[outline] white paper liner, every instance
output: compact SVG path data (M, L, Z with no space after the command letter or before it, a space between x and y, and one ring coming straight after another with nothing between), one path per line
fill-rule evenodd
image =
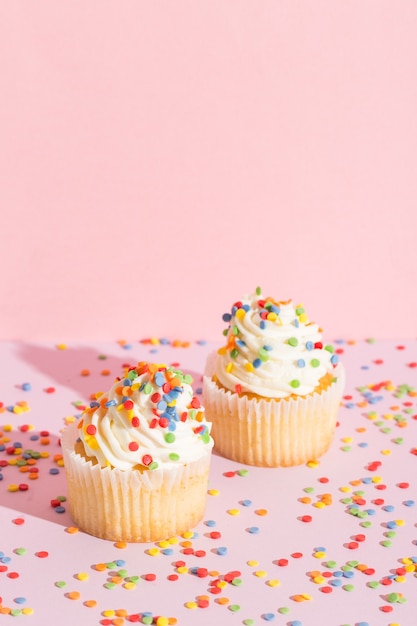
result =
M86 532L101 538L114 541L143 542L163 540L191 529L201 520L204 514L211 455L209 451L201 459L187 464L141 472L136 470L124 471L114 468L103 468L87 460L74 451L74 444L78 437L77 423L74 423L63 430L61 441L68 486L68 498L71 517L77 526Z
M271 467L299 465L318 458L328 449L332 441L336 424L338 411L344 387L345 377L344 367L340 363L334 370L335 381L326 389L303 397L280 400L251 399L220 387L213 381L215 353L209 356L203 381L203 397L206 419L212 423L211 434L214 440L214 449L221 455L244 464Z

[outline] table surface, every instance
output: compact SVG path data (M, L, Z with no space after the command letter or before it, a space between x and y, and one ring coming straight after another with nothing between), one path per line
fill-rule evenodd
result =
M392 341L338 341L334 343L347 370L347 384L332 447L322 458L300 467L271 469L250 467L213 455L206 509L203 521L190 533L163 543L121 545L94 538L74 528L65 499L67 490L59 443L60 432L68 421L79 417L92 392L107 390L124 365L143 360L175 364L193 375L195 392L201 393L201 377L207 355L218 346L210 343L147 339L86 344L69 344L6 342L0 344L1 379L0 392L0 614L19 615L27 624L115 624L142 623L192 625L232 624L259 625L269 622L286 626L347 625L415 625L417 604L417 506L416 502L417 432L417 341L413 339Z

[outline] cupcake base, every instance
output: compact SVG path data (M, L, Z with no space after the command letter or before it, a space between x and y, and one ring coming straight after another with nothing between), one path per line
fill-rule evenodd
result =
M210 463L210 454L187 465L142 472L138 470L124 471L109 467L103 468L77 453L74 449L78 433L75 423L64 430L61 441L68 486L68 497L70 513L73 520L80 529L99 538L115 541L138 542L151 542L163 540L191 529L201 520L204 514Z
M336 424L337 416L344 387L344 368L340 363L334 370L335 381L304 397L291 397L287 399L270 399L237 394L220 386L213 378L214 372L215 355L211 355L208 361L203 383L203 394L206 417L212 424L211 434L214 440L214 449L222 456L244 464L267 467L275 467L299 465L318 458L327 451L332 441Z

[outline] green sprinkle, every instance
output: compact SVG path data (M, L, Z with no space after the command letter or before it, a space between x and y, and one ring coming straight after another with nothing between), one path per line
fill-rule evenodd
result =
M362 521L364 522L360 522L360 526L364 528L368 528L372 526L372 522L368 521Z
M193 377L189 374L185 374L183 379L186 384L191 384L193 381Z
M343 446L340 449L342 450L340 451L347 452L351 451L351 446Z
M14 616L18 616L22 614L22 610L20 609L13 609L10 611L10 615Z
M297 307L295 310L296 315L300 315L304 313L305 313L305 309L302 307Z
M125 578L127 576L128 572L126 569L120 569L117 573L121 578Z
M102 355L102 354L98 356L98 359L101 360L106 360L107 358L107 356L106 355Z
M277 609L280 614L288 614L290 611L291 610L287 607L281 607Z
M110 582L106 582L104 585L105 588L111 590L109 589L114 589L116 587L116 583Z
M288 344L294 347L298 346L298 339L296 337L292 337L288 339Z
M64 581L57 581L55 584L56 587L61 588L63 588L68 584Z
M343 585L342 587L345 591L350 592L354 590L354 585L350 584L345 584L347 585Z
M262 291L262 290L260 286L257 286L255 291L256 293L256 295L261 295Z
M237 604L231 604L233 605L229 605L229 607L228 607L230 611L235 612L239 611L241 607Z
M261 348L258 352L258 354L259 358L263 361L265 361L269 360L269 356L268 351L263 348Z
M210 435L208 432L206 432L201 435L202 442L206 444L210 443L211 440Z
M254 626L255 622L253 619L249 618L244 620L243 621L244 626Z
M332 569L336 567L337 566L337 562L333 560L330 560L325 563L325 567Z
M310 365L314 368L318 367L320 364L320 363L319 359L313 359L310 361Z
M334 353L334 347L331 345L326 345L324 349L331 353Z
M241 586L243 582L241 578L235 578L232 580L232 584L235 586Z
M66 496L57 496L56 499L57 500L61 502L66 502L67 499Z
M134 576L127 577L125 578L126 582L129 582L136 583L140 582L140 577L136 575L132 575Z
M107 562L106 565L107 569L115 569L117 566L115 562L114 561L112 562Z
M149 625L153 623L153 616L143 616L142 619L142 623L148 625Z
M399 598L400 597L398 593L394 592L391 593L387 595L387 601L391 603L395 603L398 602Z
M389 434L391 432L391 428L387 427L383 427L385 428L381 428L380 431L381 432L384 434Z
M129 380L133 380L138 377L138 374L136 370L130 370L128 373L127 377Z
M364 518L368 516L368 514L366 510L361 510L357 513L357 517L362 518Z
M239 354L239 353L238 349L234 348L235 349L231 350L230 355L231 358L236 358Z
M381 543L382 546L385 547L391 547L392 543L391 541L387 539L388 540L383 540Z
M249 470L245 469L240 469L235 473L238 474L240 476L244 477L248 475L249 474Z
M239 330L237 326L235 324L232 328L232 334L236 336L239 334Z
M404 443L404 439L402 437L398 437L393 439L393 443L398 444L400 445Z
M146 383L143 389L143 392L146 394L150 394L153 390L152 386L149 382L147 383Z
M175 442L176 438L175 434L173 432L169 432L164 435L164 438L167 443L171 443Z
M155 461L154 461L148 465L149 470L154 470L158 468L159 466L157 462Z
M302 490L306 493L313 493L314 491L314 487L306 487Z
M20 548L15 549L14 553L18 555L22 555L26 554L27 550L27 549L22 547Z
M391 530L392 531L386 531L388 532L384 533L385 536L390 539L395 537L397 533L396 532Z
M370 581L368 584L369 587L372 588L378 588L380 585L379 581Z
M172 461L178 461L180 458L179 454L175 453L170 453L169 455L169 459Z
M357 560L349 560L347 563L347 565L354 568L358 566L356 565L359 565L359 561Z
M368 338L367 340L366 338L366 342L372 344L376 343L376 339L372 338Z
M293 388L297 388L300 387L300 383L301 384L299 380L295 379L293 379L290 383L290 384Z
M345 504L346 505L351 504L352 502L352 498L349 497L341 499L341 503Z

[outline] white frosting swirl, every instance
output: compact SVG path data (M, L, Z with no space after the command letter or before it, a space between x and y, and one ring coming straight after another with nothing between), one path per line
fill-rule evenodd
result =
M318 385L321 378L333 371L338 359L332 346L322 344L321 330L316 323L310 323L302 305L294 306L291 301L280 302L264 297L258 289L254 294L245 297L239 302L234 304L230 314L225 314L222 318L230 323L226 332L227 344L218 351L215 374L219 382L225 387L233 391L250 392L266 398L285 398L292 394L303 396L312 392Z
M102 468L108 465L124 470L130 470L137 467L144 469L154 470L163 465L165 469L171 465L185 464L198 459L211 452L213 441L210 435L211 424L206 421L203 408L191 387L192 377L174 368L140 362L137 367L130 370L125 377L116 380L108 394L102 395L86 409L79 426L79 434L87 456L95 458Z

